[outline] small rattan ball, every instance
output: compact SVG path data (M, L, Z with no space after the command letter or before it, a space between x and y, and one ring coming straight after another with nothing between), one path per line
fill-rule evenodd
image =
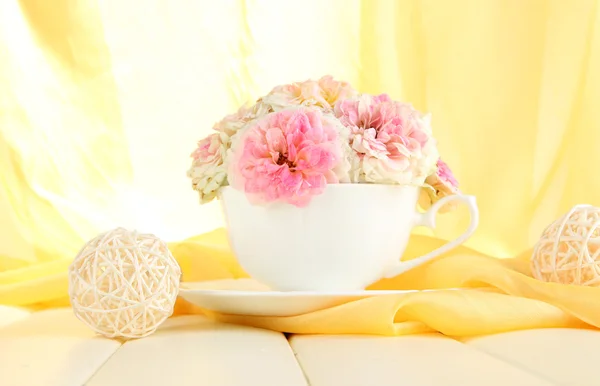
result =
M179 289L181 269L164 242L152 234L142 234L122 228L118 228L99 235L85 244L69 267L69 295L75 315L97 333L110 338L140 338L151 334L172 314Z
M533 276L537 279L549 282L590 286L600 286L600 208L588 205L577 205L566 214L546 228L534 249L531 261L531 268Z

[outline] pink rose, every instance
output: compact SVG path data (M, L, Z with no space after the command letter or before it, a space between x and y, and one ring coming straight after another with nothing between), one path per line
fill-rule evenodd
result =
M460 193L458 186L458 182L450 169L446 163L440 159L438 159L436 172L427 177L425 181L426 186L422 191L420 199L420 205L426 209L443 197ZM440 213L448 212L456 207L458 203L450 203L445 205L440 209Z
M332 76L328 75L316 80L309 80L278 86L274 88L271 92L259 101L269 106L275 111L279 111L288 107L296 105L318 107L326 111L330 111L338 100L357 95L357 92L346 82L334 80Z
M442 190L450 194L456 193L458 190L458 183L448 165L443 161L440 158L437 163L437 171L432 180L432 186L439 186L441 191Z
M219 133L214 133L199 142L197 149L193 152L191 156L193 160L191 168L187 172L188 177L192 179L192 186L199 194L201 202L205 203L209 202L215 198L220 187L225 184L227 179L226 169L223 162L227 150L226 146L222 141Z
M272 111L265 105L259 102L251 106L247 106L245 105L241 107L234 113L226 116L214 125L213 130L215 130L222 134L223 142L225 143L229 143L230 138L248 123L253 120L261 117Z
M338 100L341 100L358 95L358 93L348 82L338 81L334 79L331 75L326 75L318 80L318 84L320 91L322 97L326 103L321 106L327 110L332 110Z
M436 161L438 157L436 143L432 136L428 117L424 117L410 105L393 101L385 94L376 96L364 95L339 101L335 106L334 112L343 124L350 128L350 135L351 147L356 151L361 163L361 171L358 182L390 183L405 184L422 184L427 176L434 170Z
M191 166L187 173L188 177L192 179L192 186L199 194L201 203L206 203L212 201L216 196L220 188L228 184L227 173L225 162L227 151L231 147L232 138L243 128L252 121L267 114L270 110L265 104L257 103L252 106L241 106L236 113L228 115L214 125L212 129L217 132L210 135L199 142L197 148L192 154L193 161Z
M232 147L230 155L231 161L229 168L229 182L234 188L244 191L252 202L257 203L275 202L286 202L300 207L306 205L314 195L322 193L327 183L338 183L348 172L348 168L340 168L345 162L342 151L343 147L339 131L340 125L333 116L327 117L319 109L305 108L292 108L269 114L255 122L245 130Z

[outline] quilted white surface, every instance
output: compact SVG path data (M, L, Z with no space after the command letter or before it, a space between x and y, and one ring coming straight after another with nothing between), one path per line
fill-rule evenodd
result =
M157 333L147 338L123 344L96 336L74 317L70 309L51 310L30 314L22 310L1 307L0 312L0 386L68 386L195 385L204 384L214 386L383 386L402 385L485 386L516 385L539 386L562 385L599 386L595 366L599 357L600 331L559 329L519 331L458 341L438 334L429 334L399 337L355 336L291 336L288 342L283 334L253 328L215 323L201 316L187 316L170 319Z

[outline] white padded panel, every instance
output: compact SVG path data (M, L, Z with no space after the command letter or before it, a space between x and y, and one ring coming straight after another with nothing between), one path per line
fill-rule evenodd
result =
M552 386L553 384L468 346L439 334L426 334L398 337L352 336L294 336L289 340L311 386L396 386L400 385L415 386L537 386Z
M95 336L93 332L73 316L73 311L69 308L49 310L33 313L27 318L4 327L0 329L0 385L5 386L82 386L91 376L120 346L119 342L114 341Z
M570 329L535 329L531 330L516 331L474 338L463 340L469 345L486 352L493 356L537 374L561 385L578 386L600 386L600 377L597 371L600 364L600 331L596 330Z
M16 307L12 307L0 305L0 328L21 320L25 319L29 316L31 312L27 310L20 308Z
M175 385L179 386L194 385L229 386L307 386L302 372L284 335L276 332L241 326L215 323L202 316L183 316L170 319L154 334L142 339L128 342L96 373L86 386L130 386L137 385L152 386Z

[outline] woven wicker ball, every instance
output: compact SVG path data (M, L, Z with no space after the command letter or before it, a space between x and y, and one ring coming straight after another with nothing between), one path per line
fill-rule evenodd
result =
M549 282L590 286L600 286L600 208L588 205L577 205L566 214L546 228L534 249L531 261L531 268L533 276L537 279Z
M141 338L153 333L162 322L172 315L179 288L181 269L164 242L152 234L141 234L121 228L118 228L99 235L85 244L69 267L69 295L75 315L97 333L110 338Z

